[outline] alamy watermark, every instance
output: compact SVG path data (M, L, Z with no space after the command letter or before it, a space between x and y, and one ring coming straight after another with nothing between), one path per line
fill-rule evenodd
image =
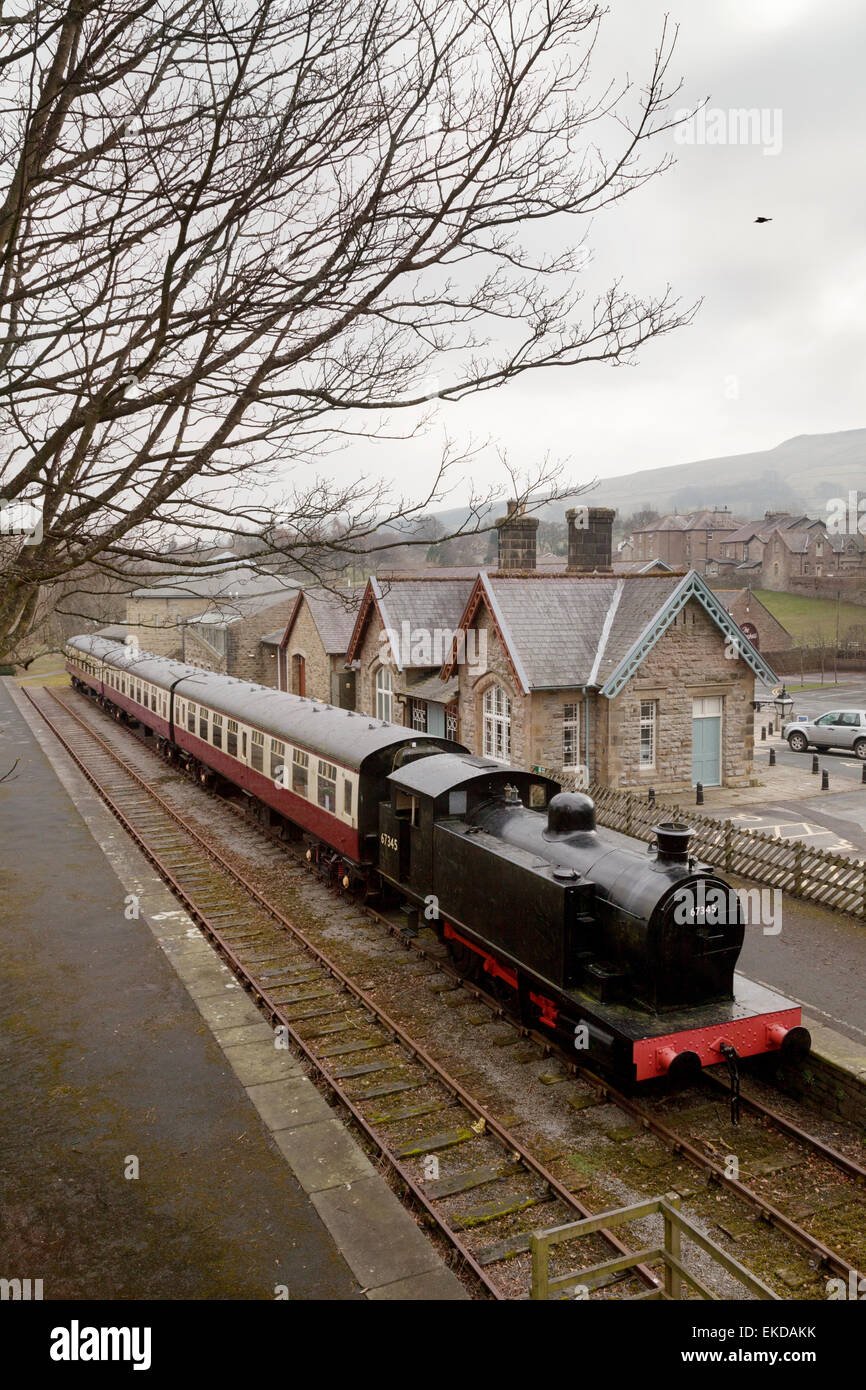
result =
M35 546L41 544L43 537L43 513L40 504L34 501L11 501L0 497L0 537L7 536L22 537L22 544L26 546Z
M457 664L466 665L478 675L487 670L487 634L486 630L415 627L405 619L401 624L399 632L393 627L383 630L379 637L380 659L385 661L389 654L401 668L440 667L453 657Z
M846 498L831 498L826 501L827 520L826 525L828 533L838 535L858 535L866 536L866 494L861 494L855 490L850 490Z
M679 123L674 130L674 140L681 145L741 146L748 145L760 147L764 156L776 156L781 153L783 141L783 114L781 108L714 108L702 107L692 115L688 110L680 110L675 114Z
M734 889L720 884L708 884L702 879L695 883L677 889L673 896L674 909L673 918L677 925L723 926L741 921L748 927L760 926L764 935L771 936L780 935L782 928L782 890L775 888Z

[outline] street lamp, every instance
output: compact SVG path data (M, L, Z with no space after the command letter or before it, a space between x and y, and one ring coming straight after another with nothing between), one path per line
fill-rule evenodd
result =
M792 712L794 702L787 692L784 683L779 691L775 693L773 701L774 706L779 715L780 725L780 729L782 728Z

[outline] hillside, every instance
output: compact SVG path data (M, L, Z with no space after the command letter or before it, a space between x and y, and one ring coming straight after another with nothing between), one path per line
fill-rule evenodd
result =
M686 511L703 506L726 507L745 518L758 517L768 510L801 511L824 517L828 498L847 497L849 490L866 490L866 428L826 434L796 436L767 451L707 459L603 479L591 494L582 494L575 502L615 507L621 513L630 514L647 505L662 513L673 510ZM574 504L564 500L541 509L537 514L545 520L561 520L566 507ZM461 508L435 514L448 529L467 515Z

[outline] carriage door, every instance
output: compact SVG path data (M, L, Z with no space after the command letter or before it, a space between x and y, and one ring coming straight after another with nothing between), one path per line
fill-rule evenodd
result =
M721 784L721 747L722 701L721 696L693 700L692 739L692 786L699 782L706 786L716 786Z

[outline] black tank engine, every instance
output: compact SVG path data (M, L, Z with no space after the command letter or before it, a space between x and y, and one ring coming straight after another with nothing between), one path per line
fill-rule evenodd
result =
M609 829L597 830L592 799L579 793L563 793L548 779L466 754L444 753L413 761L390 775L391 801L380 803L379 868L384 877L410 895L429 919L437 920L461 968L471 974L487 973L512 992L525 1022L553 1028L558 1035L585 1039L636 1080L721 1062L724 1046L744 1057L780 1048L789 1053L809 1046L798 1007L734 974L745 931L739 898L727 883L689 854L690 828L673 822L657 826L656 843L641 851L632 840Z

